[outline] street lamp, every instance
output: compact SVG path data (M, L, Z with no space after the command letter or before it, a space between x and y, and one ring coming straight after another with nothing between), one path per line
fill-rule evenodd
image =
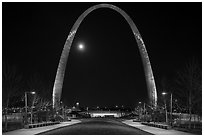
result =
M87 106L86 111L87 109L87 114L89 114L89 108Z
M35 94L35 92L25 92L25 125L27 125L27 123L28 121L27 121L27 107L29 106L27 105L27 93L29 93L33 95ZM32 121L32 118L31 118ZM32 115L32 114L31 114ZM32 116L31 116L32 117Z
M162 95L166 95L167 93L166 92L162 92Z
M147 114L147 113L145 105L146 105L144 101L143 111L144 117L144 121L146 121L146 117L148 116L146 116ZM140 106L142 103L143 102L139 102ZM141 108L142 110L142 107ZM141 112L142 114L142 111Z
M65 119L66 114L65 116L65 110L64 105L62 101L60 101L60 111L62 115L63 119L64 121Z
M76 106L79 106L79 102L78 103L77 101Z
M80 110L79 103L78 101L76 104L76 108L78 112Z
M35 94L35 92L30 92L31 94Z
M31 111L31 123L32 125L33 115L33 109L34 107L32 102ZM30 94L34 95L36 93L34 92L30 92Z
M166 103L166 99L164 100L165 106L165 111L166 119L166 123L168 123L167 108ZM162 92L162 94L164 97L167 93L166 92Z
M147 112L145 106L145 101L144 103L144 121L146 121L147 117L146 118Z
M172 93L170 93L170 123L172 127ZM167 117L167 110L166 105L166 101L165 99L165 103L166 115L166 122L168 122ZM162 95L167 95L169 93L163 92L162 91Z
M142 102L138 102L139 106L139 118L141 121L142 117L142 107L141 106Z

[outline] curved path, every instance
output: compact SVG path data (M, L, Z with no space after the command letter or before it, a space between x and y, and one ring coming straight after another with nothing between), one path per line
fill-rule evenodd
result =
M122 122L115 119L93 118L95 119L85 119L80 123L78 123L73 125L60 128L45 132L39 134L44 135L143 135L148 135L152 134L141 130L127 125L122 123Z

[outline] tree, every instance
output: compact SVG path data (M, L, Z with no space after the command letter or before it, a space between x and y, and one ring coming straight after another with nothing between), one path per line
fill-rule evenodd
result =
M161 97L162 93L163 92L169 92L169 86L170 88L169 83L169 81L168 81L166 76L163 76L159 79L158 80L157 90L158 96L158 105L160 105L164 104L163 99L162 95Z
M43 76L37 73L34 73L34 74L30 76L29 80L27 82L27 86L29 91L35 91L38 95L39 96L42 98L47 99L51 99L52 88L52 84L48 82L50 81L46 80L45 80Z
M46 83L44 78L43 76L38 74L39 73L34 73L34 74L30 76L29 80L27 82L27 87L29 91L34 91L36 93L30 101L32 101L29 103L33 104L31 106L35 107L35 109L37 113L44 109L48 108L48 106L51 106L51 94L52 92L51 83L48 83L50 82L46 80ZM34 110L32 109L31 109L32 111Z
M16 67L11 65L7 62L3 62L2 71L2 101L3 109L4 107L6 111L5 112L5 130L7 130L7 112L8 112L7 110L10 104L10 99L17 94L18 94L22 85L22 75L18 74L17 69Z
M194 59L190 61L183 70L178 72L177 79L176 78L177 88L177 95L181 97L181 99L186 105L188 107L190 116L189 121L189 129L191 126L191 120L192 110L196 111L193 109L191 108L197 107L198 112L196 113L201 114L202 112L202 73L201 68L198 62Z

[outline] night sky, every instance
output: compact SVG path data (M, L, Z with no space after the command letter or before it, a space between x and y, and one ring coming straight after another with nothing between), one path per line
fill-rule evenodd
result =
M128 24L120 14L110 9L102 9L98 9L88 15L81 24L76 34L72 45L67 64L62 94L62 101L69 106L73 106L77 101L82 106L101 106L99 107L121 105L133 107L140 101L148 101L148 97L142 62L137 44L130 28ZM39 74L43 79L49 83L54 83L56 73L58 64L65 41L73 25L79 16L87 9L98 3L4 3L2 9L2 16L3 42L2 47L3 61L7 61L11 64L17 66L21 73L26 79L35 73ZM138 3L112 3L125 11L132 19L140 32L146 47L152 67L157 86L161 78L164 77L172 81L177 71L183 68L190 59L195 58L201 61L202 57L202 3ZM77 47L80 43L84 44L85 49L81 52Z

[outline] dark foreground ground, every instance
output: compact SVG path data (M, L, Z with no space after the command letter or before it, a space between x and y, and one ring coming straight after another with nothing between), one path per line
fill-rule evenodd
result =
M143 131L141 131L141 130L127 125L116 119L100 118L94 118L92 119L82 119L82 122L80 123L65 127L49 131L41 133L39 134L42 135L150 135L150 133Z

